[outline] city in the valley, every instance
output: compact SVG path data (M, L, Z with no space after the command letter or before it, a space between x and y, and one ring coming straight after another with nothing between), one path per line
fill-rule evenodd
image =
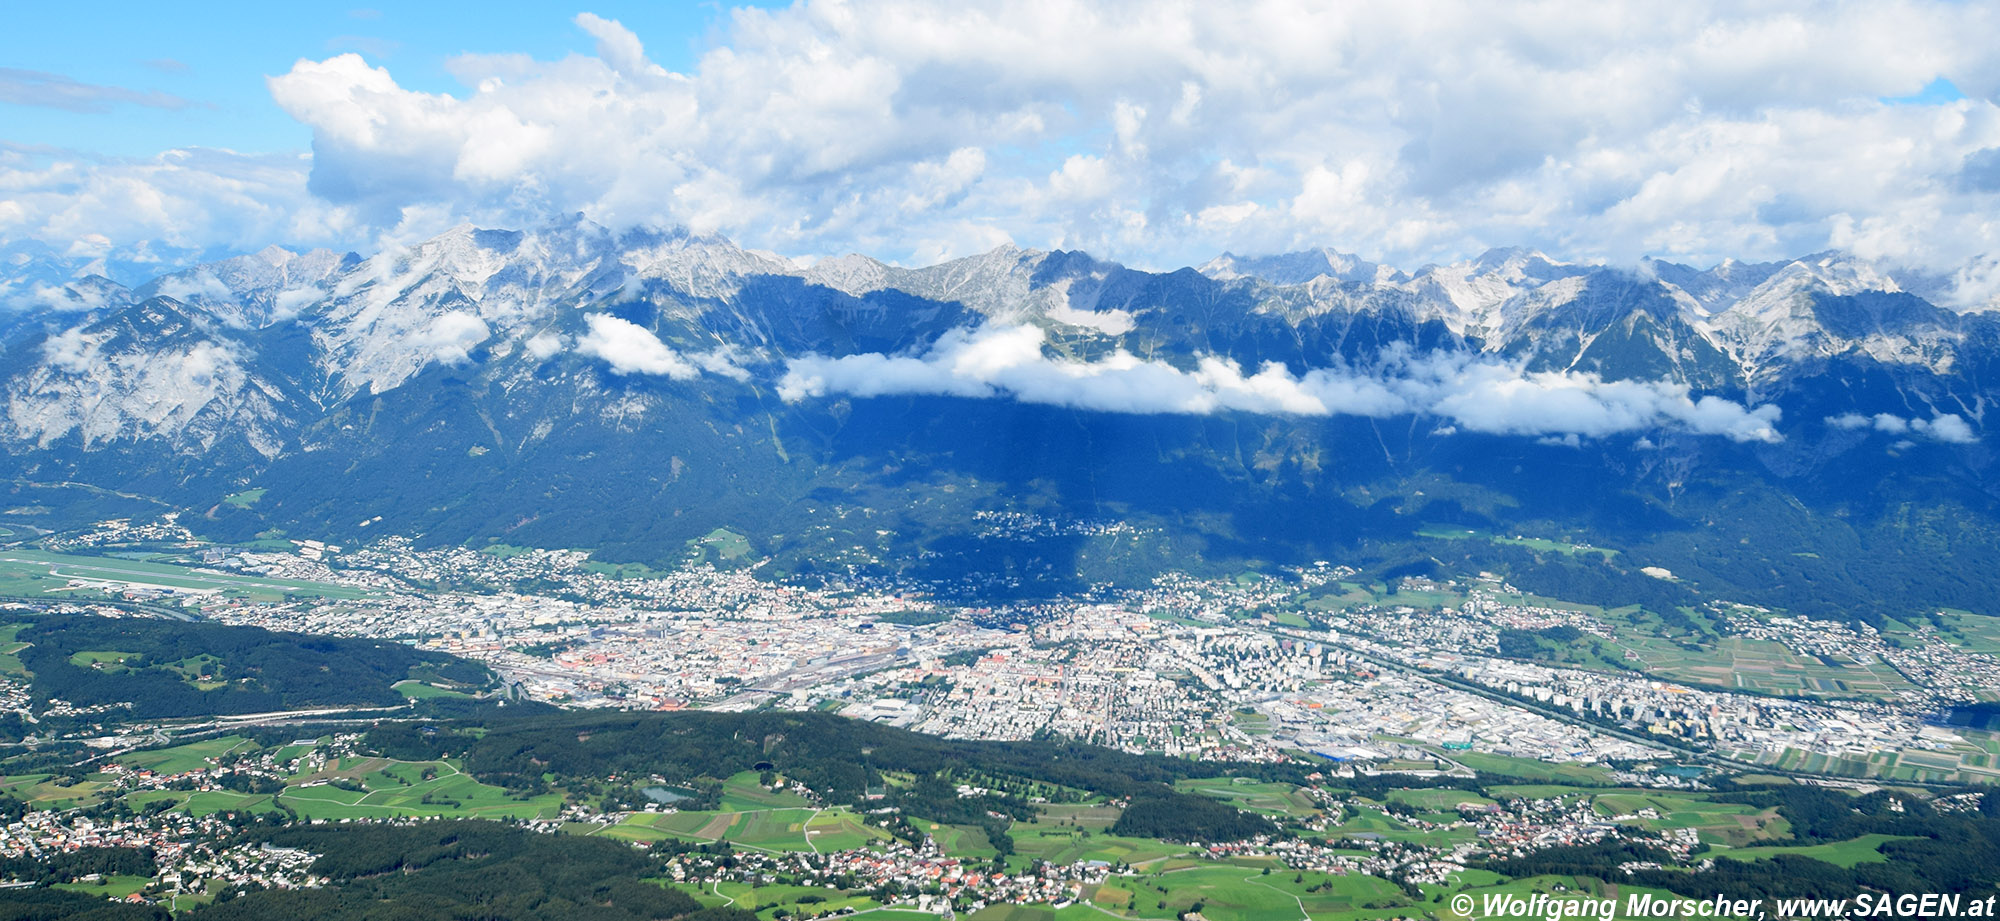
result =
M348 547L301 538L222 546L197 539L169 517L115 521L0 552L9 580L0 690L22 735L8 749L0 857L24 885L69 854L77 869L48 884L176 911L217 910L250 893L353 886L323 845L284 828L377 827L375 834L447 833L460 820L498 820L512 833L621 841L643 856L652 879L708 905L804 917L877 911L990 916L998 905L1132 917L1264 917L1288 904L1307 917L1457 917L1440 900L1459 891L1514 892L1524 879L1559 898L1601 898L1603 879L1676 898L1660 874L1763 872L1785 853L1849 866L1891 859L1908 823L1986 816L2000 738L1962 715L2000 697L2000 644L1955 613L1884 630L1719 601L1669 614L1534 596L1487 572L1377 577L1339 559L1211 578L1172 572L1145 585L1010 602L969 603L912 579L849 571L781 579L751 556L663 569L606 565L582 551L424 546L395 535ZM390 644L476 666L478 681L415 668L374 703L157 716L142 703L38 698L31 660L39 622L82 615L140 624L204 624ZM707 771L625 773L612 754L587 771L538 754L539 779L500 772L483 745L516 719L540 733L544 712L579 720L735 720L812 727L862 726L887 738L1110 749L1162 773L1157 794L993 761L874 763L853 790L778 755ZM66 661L103 679L163 667L148 653L87 648ZM200 653L163 666L203 691L257 682ZM1234 819L1205 825L1147 819L1162 795L1199 797ZM1829 797L1861 804L1854 835L1807 825ZM566 743L588 750L588 727Z

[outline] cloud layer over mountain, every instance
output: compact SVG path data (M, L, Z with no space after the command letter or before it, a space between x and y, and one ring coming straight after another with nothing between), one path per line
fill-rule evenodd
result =
M1044 350L1046 334L1038 327L1019 325L952 331L922 355L894 356L872 353L834 357L815 355L790 360L778 394L789 402L835 394L863 397L910 394L997 398L1110 412L1203 414L1226 410L1310 416L1347 415L1378 417L1415 413L1442 416L1448 427L1493 434L1596 437L1666 428L1753 442L1779 442L1777 406L1749 407L1713 396L1693 397L1686 386L1668 382L1605 381L1589 374L1523 371L1520 367L1461 353L1416 354L1399 345L1384 352L1380 366L1371 370L1314 369L1297 376L1275 362L1247 375L1238 363L1215 356L1201 357L1192 371L1120 350L1089 360L1053 357Z
M1119 2L1011 0L966 4L908 0L807 0L782 11L741 10L691 74L671 73L648 59L641 36L590 12L574 18L597 52L547 62L516 54L467 54L450 62L463 92L422 93L354 54L301 62L268 81L276 103L314 132L311 160L184 150L139 163L11 148L0 154L0 238L125 248L150 240L197 246L412 240L458 220L519 227L549 212L580 210L606 223L674 222L798 256L859 251L919 264L1004 243L1079 249L1159 268L1200 262L1218 251L1275 252L1324 245L1412 264L1520 243L1579 258L1776 258L1837 246L1871 258L1966 272L1964 299L1982 303L2000 288L2000 225L1989 219L2000 203L2000 56L1992 48L2000 17L1991 4L1898 2L1637 5L1558 0L1533 5Z

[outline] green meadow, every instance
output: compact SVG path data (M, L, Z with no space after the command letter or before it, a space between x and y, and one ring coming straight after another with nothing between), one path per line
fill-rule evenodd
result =
M62 588L72 579L160 590L221 590L224 594L251 600L278 601L289 595L305 595L336 599L357 599L367 597L366 590L318 582L195 570L186 566L109 557L97 557L24 549L0 550L0 593L37 594Z

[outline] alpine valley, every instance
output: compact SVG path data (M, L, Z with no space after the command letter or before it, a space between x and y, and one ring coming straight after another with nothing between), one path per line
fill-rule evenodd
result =
M1076 253L1005 249L916 270L851 256L802 265L688 232L609 229L574 219L526 231L465 228L375 256L267 249L125 284L55 258L14 261L0 382L0 919L438 919L762 921L871 915L913 921L1253 921L1695 916L1714 897L1805 918L1797 900L1944 892L1981 912L2000 895L2000 519L1984 413L2000 382L2000 314L1940 307L1952 286L1831 252L1775 264L1588 266L1515 249L1408 273L1326 250L1145 273Z
M1007 248L914 270L851 255L806 266L685 231L609 230L575 217L530 230L456 229L420 244L370 256L266 249L125 285L45 260L15 259L0 367L0 437L16 523L49 506L37 489L185 511L181 523L217 542L283 536L364 544L373 535L414 535L421 546L494 544L587 549L600 561L674 564L718 527L744 536L771 576L867 570L986 596L1039 597L1100 584L1140 584L1168 570L1259 571L1333 557L1394 573L1497 570L1528 589L1599 604L1720 599L1860 622L1950 608L1991 614L2000 589L2000 497L1985 413L2000 397L2000 314L1939 307L1946 285L1832 251L1772 264L1584 266L1517 249L1409 272L1329 251L1217 260L1165 274L1134 270L1084 254ZM1439 528L1550 536L1617 549L1601 558L1438 537ZM1059 526L994 529L1005 515ZM1003 338L1012 358L985 368Z

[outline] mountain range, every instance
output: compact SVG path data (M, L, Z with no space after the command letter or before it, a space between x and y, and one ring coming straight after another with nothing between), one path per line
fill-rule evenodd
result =
M575 217L526 231L457 228L420 244L367 256L269 248L123 285L97 274L53 279L48 261L17 260L0 326L0 447L17 483L74 482L157 498L225 541L279 533L347 540L398 532L431 541L579 546L613 559L676 562L718 527L741 533L782 572L869 570L1032 592L1127 579L1182 565L1261 566L1332 558L1446 564L1427 530L1439 524L1584 537L1626 550L1608 578L1646 594L1640 565L1672 569L1680 592L1845 611L1886 602L1897 611L1985 605L2000 516L1984 409L2000 395L2000 314L1938 307L1945 284L1833 251L1775 263L1580 265L1513 248L1410 272L1328 250L1216 260L1165 274L1135 270L1081 253L1007 248L914 270L851 255L806 265L681 230L611 230ZM1576 566L1495 547L1470 562L1531 570ZM1024 513L1038 525L996 534L991 513ZM255 502L220 500L255 487Z

